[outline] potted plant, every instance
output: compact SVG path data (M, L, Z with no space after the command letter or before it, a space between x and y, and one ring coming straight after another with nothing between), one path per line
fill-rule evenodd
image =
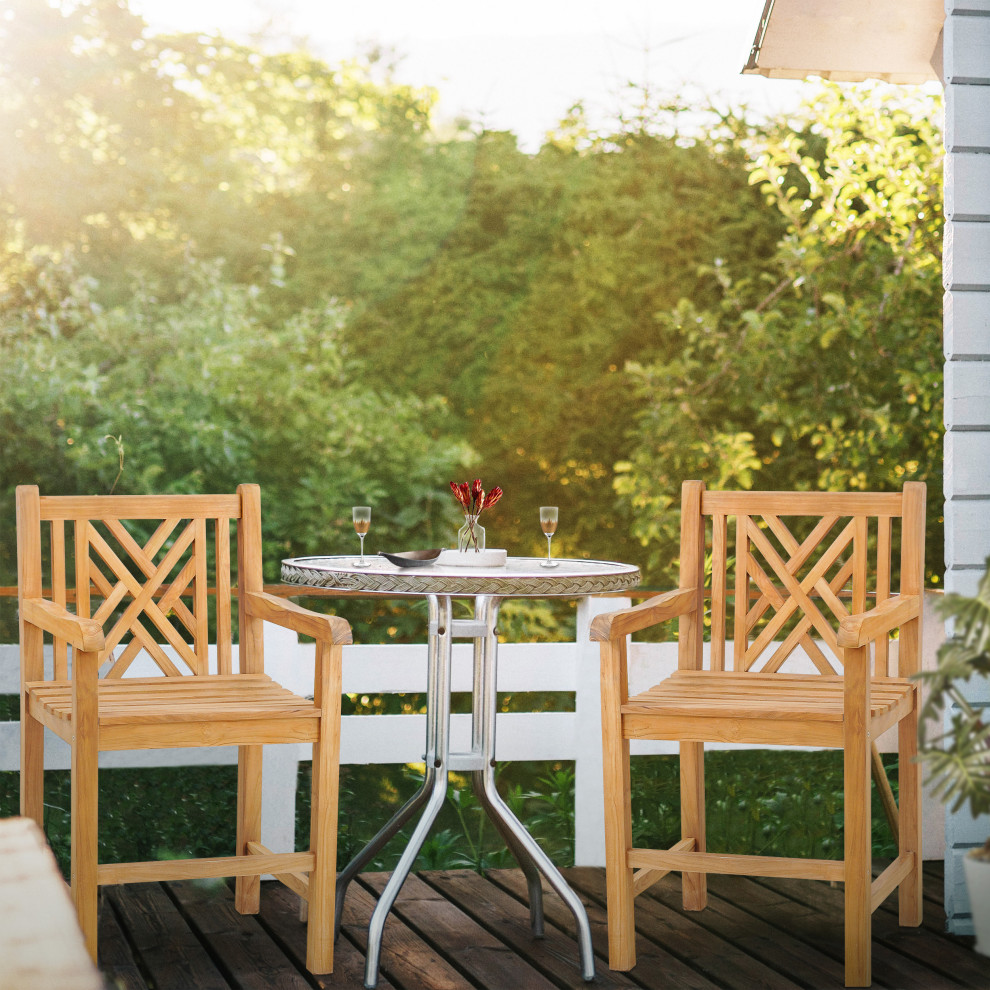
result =
M928 696L922 711L920 757L927 766L933 794L955 812L966 806L974 817L990 813L990 709L973 702L973 690L964 688L973 677L990 680L990 562L974 597L948 593L939 607L942 617L953 620L952 636L938 649L936 669L916 675L928 686ZM990 956L990 840L989 836L983 847L972 850L964 859L964 869L976 936L976 951ZM941 730L930 736L927 727L931 721ZM944 721L946 705L952 706L947 726Z

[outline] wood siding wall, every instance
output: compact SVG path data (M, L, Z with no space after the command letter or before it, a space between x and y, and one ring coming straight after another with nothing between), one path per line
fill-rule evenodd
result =
M990 553L990 0L946 0L944 51L946 126L944 275L945 425L945 524L946 590L973 594ZM990 836L990 815L974 820L967 811L946 815L945 905L951 932L972 934L972 924L960 857ZM985 686L972 688L974 700L990 703L990 691Z

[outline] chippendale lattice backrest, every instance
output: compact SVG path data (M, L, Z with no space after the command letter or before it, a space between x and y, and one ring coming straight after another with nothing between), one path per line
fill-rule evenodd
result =
M899 493L708 492L700 482L687 482L683 491L681 586L705 587L706 557L710 564L711 669L769 673L799 671L833 675L842 673L842 651L836 643L840 619L869 610L897 593L921 595L923 575L925 485L911 482ZM876 645L873 676L910 675L917 665L916 636L908 636L913 649L900 651L897 672L891 671L890 642L884 638ZM682 626L681 666L699 668L703 632L689 616Z
M209 644L216 641L216 673L232 674L231 624L231 528L238 525L240 580L260 589L260 501L257 487L245 485L234 495L39 497L36 487L18 489L19 583L21 596L46 598L82 617L95 619L103 627L106 645L99 658L104 677L122 677L140 656L146 657L167 677L210 674ZM56 680L68 677L68 652L66 642L54 639L54 675ZM253 535L245 535L242 518L252 522Z

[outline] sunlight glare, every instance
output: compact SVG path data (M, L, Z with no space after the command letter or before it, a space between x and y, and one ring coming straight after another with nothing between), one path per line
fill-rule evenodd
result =
M505 0L497 6L465 3L461 0L434 0L426 6L392 0L361 4L331 0L319 4L294 0L130 0L154 31L218 31L239 40L262 39L263 47L304 45L333 65L378 45L401 56L397 78L415 86L434 86L440 94L438 116L451 118L463 115L492 129L513 130L523 147L533 151L579 100L593 123L610 119L627 100L630 85L667 93L686 92L698 98L714 96L768 110L797 104L802 84L740 76L758 25L764 0L714 0L699 6L662 0L540 0Z

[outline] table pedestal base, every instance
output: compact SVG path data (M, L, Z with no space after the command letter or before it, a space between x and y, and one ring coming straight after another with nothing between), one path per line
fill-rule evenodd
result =
M429 634L425 779L421 787L337 877L334 934L338 934L347 886L413 816L421 812L417 825L375 908L369 926L364 987L373 988L377 985L383 931L390 909L446 799L448 776L452 763L471 774L474 793L522 869L529 888L531 930L536 938L544 934L541 873L575 916L582 976L586 981L594 980L595 968L589 921L582 902L566 883L563 876L498 794L495 783L495 740L497 636L496 627L500 598L484 595L476 596L474 619L453 619L451 597L429 595ZM474 679L472 695L472 747L469 754L450 754L449 748L451 645L455 637L474 640Z

